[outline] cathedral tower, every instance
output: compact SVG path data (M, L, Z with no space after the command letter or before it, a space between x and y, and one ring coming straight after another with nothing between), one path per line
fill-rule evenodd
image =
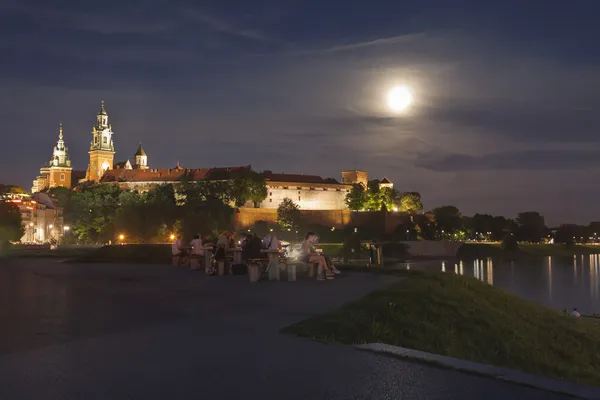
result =
M71 181L72 171L71 162L68 156L68 149L65 145L63 134L63 130L62 123L60 123L59 130L59 138L56 145L53 150L53 155L48 164L40 169L40 175L34 180L32 190L33 193L56 187L62 187L71 188Z
M114 145L112 137L113 133L111 126L108 123L108 117L104 105L104 101L102 101L100 111L97 115L97 120L95 125L92 129L92 138L89 152L90 160L85 180L98 182L106 170L113 168L114 156Z
M134 168L143 170L148 169L148 164L147 155L142 146L140 142L140 144L134 156L135 158L135 163Z

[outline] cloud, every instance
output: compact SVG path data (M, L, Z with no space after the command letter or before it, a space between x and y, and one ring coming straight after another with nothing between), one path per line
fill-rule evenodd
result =
M216 16L203 10L191 9L186 9L181 11L182 15L186 18L193 21L198 22L218 32L227 34L247 39L264 42L279 42L261 32L251 29L241 27L231 22Z
M415 166L434 171L444 172L457 171L481 171L518 170L527 171L542 170L546 171L557 170L563 171L568 170L595 169L600 167L600 161L597 148L587 150L532 150L474 155L452 153L448 154L420 154L415 161Z
M309 50L294 52L293 55L312 55L343 52L363 49L371 47L388 45L411 44L416 42L426 37L425 33L413 33L409 34L401 35L390 37L358 42L342 45L336 45L329 47L318 49Z

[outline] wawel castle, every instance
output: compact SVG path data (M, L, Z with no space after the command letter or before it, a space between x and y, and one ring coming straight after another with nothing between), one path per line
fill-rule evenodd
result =
M229 176L249 170L250 166L224 168L184 168L178 164L175 168L161 169L150 168L148 156L140 144L132 158L115 163L115 150L114 133L103 101L100 110L97 114L95 123L91 131L91 138L89 150L89 162L86 170L77 170L72 167L63 133L62 124L59 129L58 139L50 161L40 169L40 173L33 182L32 193L41 192L54 187L62 187L73 188L82 183L90 182L117 184L124 188L143 191L160 184L179 184L183 178L194 181L207 180L218 180L225 172ZM290 198L304 210L346 210L345 198L353 183L367 183L368 177L366 172L353 170L342 172L342 182L313 175L266 173L268 195L259 208L275 210L284 198ZM392 186L391 182L384 177L382 184Z

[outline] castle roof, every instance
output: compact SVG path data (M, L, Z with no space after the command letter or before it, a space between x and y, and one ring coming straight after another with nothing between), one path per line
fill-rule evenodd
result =
M144 170L134 169L130 170L126 169L114 169L105 171L100 181L101 183L118 182L173 182L187 179L191 181L210 180L221 180L230 179L236 176L250 171L251 167L247 166L216 168L188 169L177 166L180 168L158 169L150 169Z
M384 184L388 184L393 183L386 177L385 177L379 182Z
M310 183L321 184L326 182L321 176L314 175L294 174L272 173L266 173L265 176L266 181L279 182L291 182L306 183Z
M148 156L142 147L141 143L140 143L136 152L134 155L135 156Z

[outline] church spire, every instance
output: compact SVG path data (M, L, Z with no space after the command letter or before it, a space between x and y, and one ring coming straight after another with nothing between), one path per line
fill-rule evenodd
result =
M68 149L65 145L63 135L63 131L62 120L59 123L59 138L56 145L53 150L53 154L52 158L50 162L50 166L59 167L70 167L71 163L68 156Z

